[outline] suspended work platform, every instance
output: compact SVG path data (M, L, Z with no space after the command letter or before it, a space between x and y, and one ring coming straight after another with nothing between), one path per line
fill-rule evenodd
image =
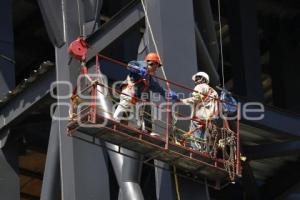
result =
M106 118L100 115L96 114L96 120L93 120L91 116L94 115L91 108L86 108L85 113L78 119L70 121L68 127L69 134L72 136L89 142L96 143L96 138L119 146L117 153L121 153L121 148L129 149L143 155L144 159L143 162L148 162L153 159L159 160L176 167L178 172L185 176L195 179L203 180L204 178L217 189L230 182L234 182L236 178L240 176L240 169L237 165L236 155L229 159L217 158L206 152L197 151L181 145L176 144L164 138L166 136L154 136L150 134Z
M125 148L136 152L140 154L142 158L141 162L148 163L154 159L167 163L170 166L169 171L173 165L174 173L196 180L205 181L212 187L219 189L231 182L235 182L236 179L241 176L239 124L238 117L236 123L236 132L231 130L226 119L223 119L223 127L218 127L212 119L210 122L206 121L204 125L207 133L206 139L192 139L200 148L194 149L186 145L186 139L183 137L186 132L170 122L170 109L167 103L166 121L160 120L165 125L160 127L164 130L162 134L151 134L151 129L141 130L133 126L118 122L112 119L112 110L110 110L113 105L108 103L117 102L109 96L114 90L123 95L129 95L116 90L102 80L100 70L98 56L96 56L96 72L99 76L92 78L87 73L87 69L83 64L81 71L78 88L71 98L70 119L68 126L68 134L79 139L99 145L107 149L124 155L130 157L122 152L120 148ZM179 84L155 76L155 78L162 80L188 90L194 91ZM105 141L118 146L118 150L106 148ZM174 111L174 114L178 116L185 116L181 113ZM190 120L199 123L198 119L190 118ZM138 102L143 104L143 100L135 98ZM143 110L143 115L152 115ZM180 137L178 137L176 131L180 132ZM240 111L237 107L237 117ZM119 65L127 66L118 62ZM221 100L214 99L216 102ZM155 122L150 122L156 125Z

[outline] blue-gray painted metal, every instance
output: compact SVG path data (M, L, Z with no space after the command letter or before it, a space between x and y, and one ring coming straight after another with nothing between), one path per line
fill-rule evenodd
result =
M47 31L49 37L51 41L54 46L62 46L65 42L64 30L63 23L64 19L63 18L62 9L64 9L64 5L61 0L38 0L38 2Z
M287 142L281 142L266 144L251 146L244 146L243 148L243 152L247 159L252 160L265 159L275 157L287 156L292 155L299 155L300 153L300 141L291 141Z
M106 47L122 35L133 26L139 22L144 18L144 14L141 7L140 3L133 2L133 3L126 7L113 18L109 21L107 25L101 28L89 37L88 36L87 41L91 48L90 49L88 55L87 60L89 60L95 56L95 55Z
M83 5L84 9L84 17L85 15L84 21L87 22L94 21L92 22L99 23L100 21L100 11L102 7L103 1L104 0L86 0Z
M183 2L179 0L168 0L164 1L154 0L152 1L147 1L146 5L149 17L150 24L153 32L164 67L168 79L181 83L192 88L193 84L191 77L198 69L197 62L196 41L195 34L193 8L193 1L190 0ZM171 175L169 172L157 168L155 169L156 175L156 185L157 199L174 199L175 193L173 186ZM203 185L196 185L198 186L186 188L185 193L192 193L195 195L188 199L197 199L204 194L198 189L201 187L206 187ZM151 51L155 51L152 39L149 35L148 29L146 29L146 34L142 43ZM189 125L185 123L179 125L186 128ZM176 90L181 91L188 95L188 91L184 91L178 88ZM163 163L156 161L156 163L166 167ZM180 15L179 13L185 13L184 15ZM161 85L166 85L162 81ZM140 46L140 50L144 49ZM159 72L158 75L163 76ZM156 132L157 127L154 127ZM171 86L173 90L175 88Z
M246 199L257 200L261 199L260 196L260 192L258 188L257 183L254 176L253 171L248 161L242 163L242 178L241 182L244 189L243 190L243 195L242 192L236 192L238 193L234 196L236 196L240 193L240 196L242 196Z
M10 129L5 129L5 128L0 131L1 132L0 137L0 148L3 148L5 145L7 141L8 137L10 133Z
M49 97L51 83L55 81L55 69L51 69L40 77L39 81L32 82L30 86L22 92L16 95L13 99L9 100L7 104L0 108L0 130L6 126L10 126L11 124L15 123L17 119L20 119L28 114L30 110L32 110L41 104L45 98Z
M244 114L242 116L241 122L251 126L254 126L269 130L273 132L275 134L279 134L288 136L296 138L300 138L300 118L299 116L288 113L283 112L268 106L264 105L264 111L263 113L259 112L246 112L245 108L247 107L245 105L247 102L241 99L239 99L239 103L240 101L243 109L241 113L245 113L246 113L248 117L257 117L263 114L263 118L260 120L250 120L243 118ZM250 108L259 109L259 107L255 106L249 106L246 108Z
M157 200L166 200L170 199L171 200L176 199L175 196L176 196L175 189L173 185L173 180L171 175L172 174L167 171L160 168L169 169L169 166L162 162L157 160L154 160L155 168L155 173L156 191L156 196Z
M195 29L197 48L198 56L199 70L207 72L210 77L210 81L211 85L215 86L220 84L220 81L219 76L217 70L217 66L214 65L213 60L212 60L208 50L201 33L199 30L197 25L195 25Z
M20 192L19 177L18 175L8 162L2 149L0 151L0 189L1 199L14 200L19 200L20 198Z
M59 120L59 125L60 157L60 165L62 193L62 199L96 199L100 197L104 199L109 199L109 179L104 156L102 151L97 148L93 145L71 137L67 136L67 121L63 120ZM67 46L63 46L64 48L57 49L57 74L58 80L70 80L70 77L74 75L76 66L73 62L73 66L67 67L68 60L67 51ZM58 106L59 112L59 117L68 117L69 108L64 106ZM63 88L58 87L58 94L66 94ZM69 99L59 99L58 103L68 103ZM68 71L73 68L73 72Z
M204 199L209 200L210 198L208 187L205 183L201 184L202 183L197 183L192 180L180 177L178 177L179 188L181 196L181 199L185 200L194 199ZM198 192L195 192L196 191Z
M15 85L15 76L14 53L14 40L12 14L12 1L10 0L4 0L0 2L0 27L2 27L0 33L0 89L0 98L1 100L4 95L6 95L8 91L13 89Z
M75 158L75 153L74 149L76 148L74 144L74 138L68 137L66 132L67 128L67 121L58 120L59 144L60 167L61 187L62 195L62 199L74 199L74 200L78 199L76 192L75 186L76 182L75 178L76 174L74 156ZM65 45L60 48L56 48L56 65L57 81L64 80L70 80L69 76L69 69L67 65L68 60L66 50L67 52L67 46ZM57 111L58 117L68 117L68 108L61 106L57 106L58 112ZM65 90L64 92L59 86L57 89L57 94L60 95L65 94ZM69 101L61 99L63 100L58 100L58 104L68 103Z
M257 20L256 3L250 0L236 0L226 3L228 7L228 12L231 13L228 17L231 45L232 43L232 49L234 85L234 92L237 94L242 95L254 100L259 101L263 101L263 93L261 81L261 69L259 47L258 28L257 24Z
M60 195L60 173L59 152L59 144L58 125L58 121L54 120L52 120L51 128L48 147L47 155L44 173L43 180L41 195L41 200L48 200L59 199Z
M200 31L203 36L205 43L211 59L216 69L218 69L219 61L219 55L220 51L219 50L215 24L211 7L211 1L209 0L203 0L201 1L194 1L194 12L196 24L196 26Z
M106 166L106 162L102 151L94 145L67 136L67 120L59 120L58 124L60 155L60 167L62 199L96 199L100 197L104 199L110 199L109 188L109 183L108 172ZM78 1L74 5L74 1L70 0L62 0L63 8L64 23L66 39L66 43L60 47L56 47L56 73L57 81L69 81L74 86L79 73L79 69L80 65L78 61L73 60L68 67L69 60L68 50L68 44L77 38L80 34L82 26L78 21L83 22L83 13L78 14L78 10L82 11L82 2ZM58 104L58 117L68 118L69 107ZM66 95L66 88L61 87L57 87L58 95ZM69 103L69 98L65 99L58 99L58 103ZM80 20L77 18L80 16Z

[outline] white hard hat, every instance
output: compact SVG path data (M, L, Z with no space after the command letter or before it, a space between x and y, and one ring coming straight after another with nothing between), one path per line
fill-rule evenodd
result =
M209 75L207 73L203 72L199 72L197 73L192 76L192 80L195 81L197 76L200 76L206 79L208 84L209 82Z

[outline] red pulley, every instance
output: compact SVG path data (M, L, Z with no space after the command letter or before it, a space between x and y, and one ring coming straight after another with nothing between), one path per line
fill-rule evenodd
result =
M81 37L78 37L76 40L71 43L68 50L71 55L76 59L81 60L79 61L84 61L86 57L87 53L88 45L85 40Z

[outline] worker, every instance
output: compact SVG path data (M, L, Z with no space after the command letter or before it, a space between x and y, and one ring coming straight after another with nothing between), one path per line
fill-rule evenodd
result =
M118 122L123 118L123 113L130 113L130 118L126 117L128 121L133 121L137 128L146 131L145 123L144 118L144 106L138 107L140 108L138 111L136 110L137 106L135 106L137 102L140 98L146 97L142 100L148 100L149 95L149 91L156 93L158 93L165 98L169 98L173 100L177 100L177 96L176 92L172 91L168 91L162 88L159 84L151 75L154 75L156 71L161 65L161 61L159 57L156 53L150 53L146 55L146 56L144 61L130 61L127 68L130 72L125 81L121 85L121 90L120 101L114 113L113 118ZM133 115L138 112L137 116Z
M205 136L206 126L208 122L217 118L218 116L218 94L213 88L209 86L209 77L207 73L203 72L198 72L192 76L192 80L193 80L195 84L194 91L191 96L192 97L180 100L185 104L191 105L192 107L190 130L185 135L184 133L184 138L186 138L186 146L187 146L195 150L205 150L205 140L206 140Z

